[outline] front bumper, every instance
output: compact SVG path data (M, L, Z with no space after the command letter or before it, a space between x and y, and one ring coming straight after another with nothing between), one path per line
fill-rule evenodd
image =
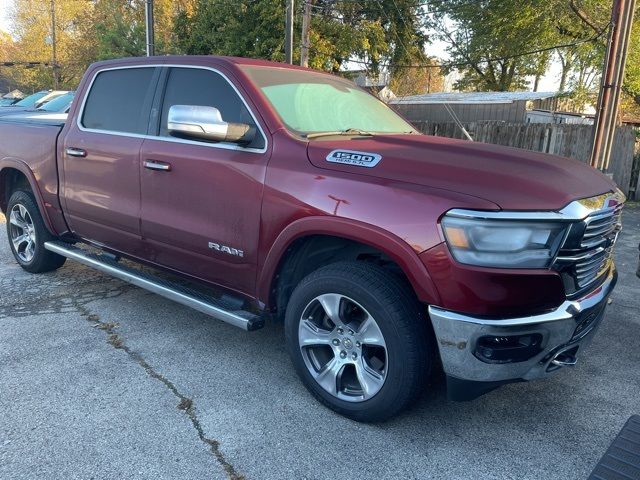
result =
M451 390L450 397L457 399L471 399L503 383L542 378L567 365L575 363L577 352L581 353L590 342L604 314L608 298L617 280L617 274L613 266L604 283L590 293L577 300L568 300L551 312L533 316L513 318L486 318L469 316L430 306L429 313L434 329L443 366ZM518 361L492 361L478 354L479 340L494 337L511 337L533 335L540 339L538 350L529 359Z

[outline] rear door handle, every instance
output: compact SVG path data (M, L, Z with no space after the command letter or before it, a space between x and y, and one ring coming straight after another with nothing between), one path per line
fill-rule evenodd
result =
M164 162L157 161L153 160L145 160L143 163L144 168L152 170L161 171L171 171L171 164Z
M87 154L86 150L78 148L70 147L65 148L65 152L68 156L84 158L88 155Z

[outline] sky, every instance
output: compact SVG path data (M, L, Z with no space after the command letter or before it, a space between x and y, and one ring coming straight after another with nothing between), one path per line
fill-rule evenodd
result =
M9 11L13 3L11 0L0 0L0 30L9 31L10 29L10 25L9 21L7 17Z
M553 64L548 72L541 80L538 91L554 91L558 88L559 70L559 65ZM0 29L10 33L11 27L10 21L7 17L10 10L13 4L13 0L0 0ZM447 61L447 54L445 50L445 44L439 42L435 42L427 47L427 53L432 56L440 57L443 61ZM449 89L455 79L455 75L447 78L446 85Z

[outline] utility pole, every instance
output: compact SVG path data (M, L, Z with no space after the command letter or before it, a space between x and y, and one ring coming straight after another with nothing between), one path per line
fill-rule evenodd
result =
M145 3L146 34L146 55L151 56L155 55L154 32L154 11L153 0L146 0Z
M308 67L309 53L310 42L309 41L309 33L311 17L312 0L305 0L303 18L302 23L301 46L301 52L300 65L304 67Z
M52 64L53 82L53 86L54 90L57 90L59 85L59 76L57 60L57 51L56 32L56 28L55 5L54 0L50 0L51 29L52 51Z
M614 0L607 50L604 65L594 128L594 138L590 163L594 167L604 170L608 169L616 127L621 89L624 78L624 73L635 7L636 0Z
M293 63L293 40L294 6L294 0L287 0L286 5L286 13L285 36L285 59L286 63L291 64Z

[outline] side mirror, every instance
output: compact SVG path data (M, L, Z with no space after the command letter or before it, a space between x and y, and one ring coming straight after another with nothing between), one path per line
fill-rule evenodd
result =
M167 128L170 134L177 136L214 141L247 144L251 142L255 135L255 128L247 124L231 123L223 121L219 110L214 107L204 106L174 105L169 108Z

